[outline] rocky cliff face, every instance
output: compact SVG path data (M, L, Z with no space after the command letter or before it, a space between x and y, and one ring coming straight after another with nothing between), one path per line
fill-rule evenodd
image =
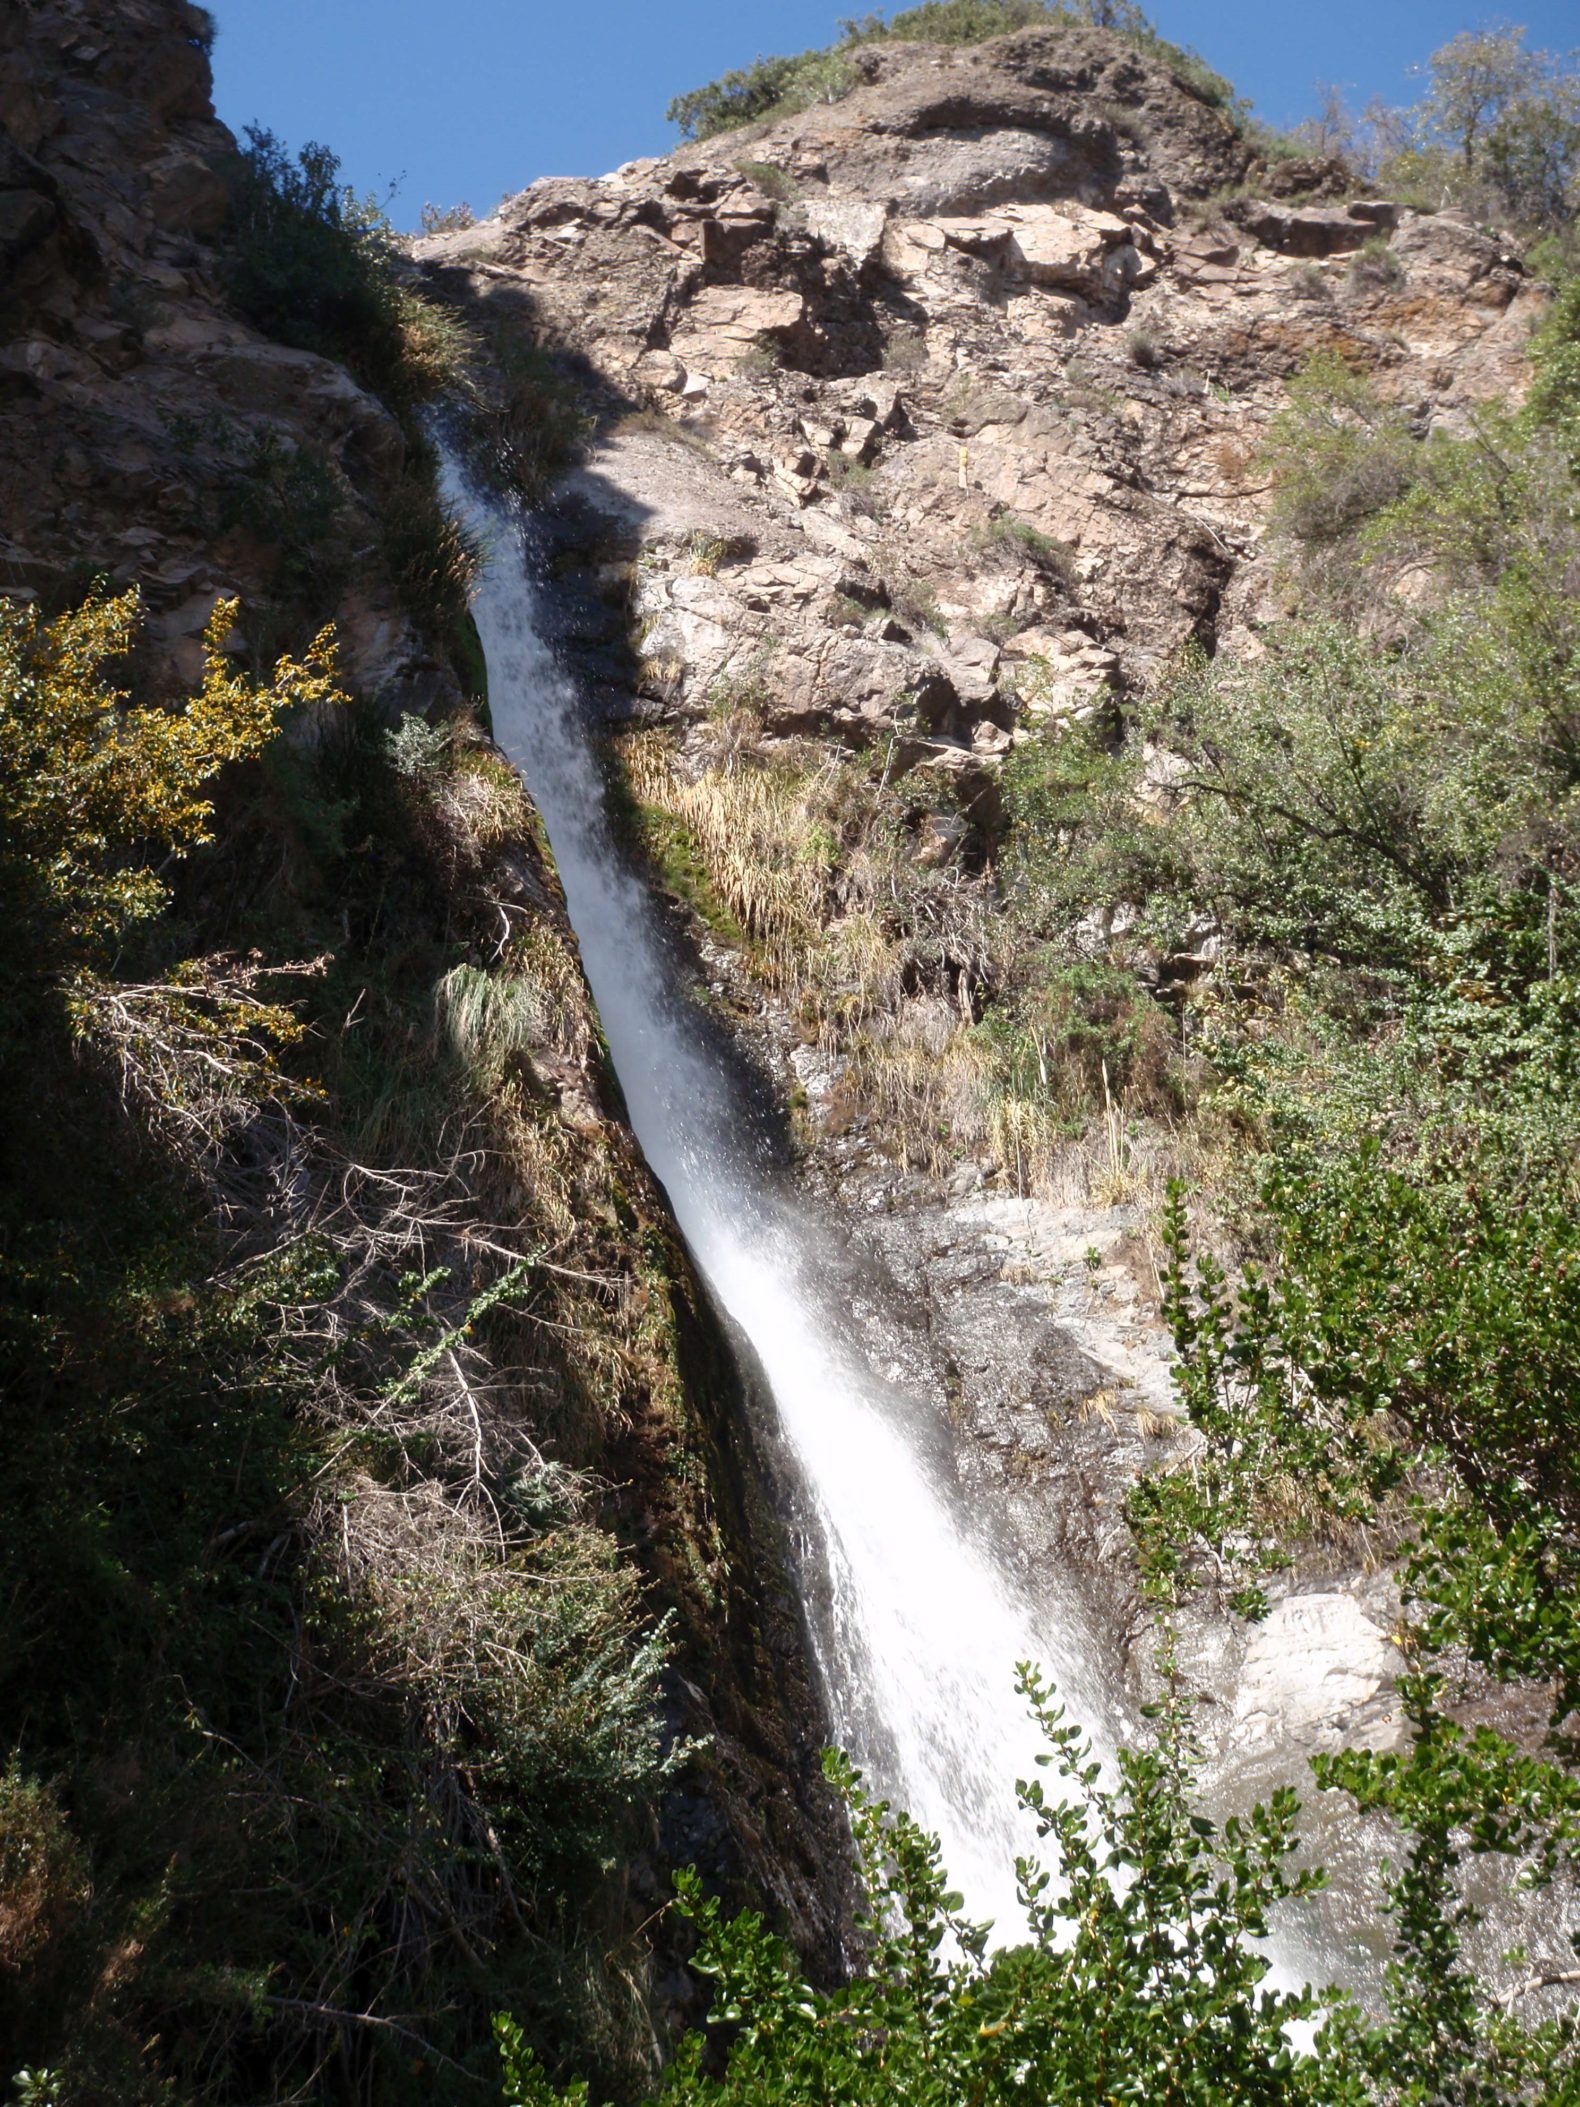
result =
M1522 344L1540 301L1514 258L1450 213L1423 217L1379 200L1301 203L1235 192L1252 157L1229 123L1155 64L1095 34L1031 31L963 51L902 44L858 53L865 83L844 101L625 168L599 182L540 181L480 226L418 244L422 261L479 299L523 301L545 334L579 352L604 393L632 406L591 456L581 495L625 508L650 559L636 601L650 699L670 716L696 715L723 686L759 674L770 731L819 726L868 742L913 719L934 741L927 765L976 776L1038 718L1085 712L1143 682L1185 643L1243 644L1272 592L1254 453L1290 375L1316 350L1340 350L1425 424L1519 387ZM676 575L675 553L699 532L734 544L708 577Z
M139 589L148 620L126 682L143 704L184 695L202 673L202 633L218 596L241 599L232 648L262 667L332 619L360 731L298 724L284 772L223 783L217 844L181 876L177 938L222 963L242 952L265 974L284 945L311 956L313 1061L329 1092L282 1159L239 1134L223 1224L204 1224L227 1255L290 1246L328 1212L358 1236L389 1206L390 1150L360 1128L358 1065L391 1057L405 1085L450 1068L440 984L453 968L497 992L538 990L502 1067L444 1110L472 1139L400 1170L439 1205L441 1265L476 1287L495 1263L487 1252L555 1216L558 1258L592 1288L564 1329L579 1351L542 1353L542 1327L497 1336L463 1384L474 1493L494 1499L537 1443L589 1490L579 1512L610 1532L611 1555L640 1578L644 1623L673 1611L668 1727L705 1750L664 1797L614 1907L618 1938L664 1901L669 1864L696 1861L740 1893L764 1897L805 1946L833 1962L842 1907L841 1846L815 1760L822 1735L776 1529L738 1430L735 1370L617 1108L536 815L468 716L465 673L404 603L389 531L391 499L428 473L412 429L333 361L273 340L240 316L234 297L236 144L211 113L204 13L177 0L27 0L0 20L0 592L56 614L96 583ZM134 1901L121 1860L100 1841L91 1793L83 1816L86 1875L57 1940L0 2010L1 2054L115 2056L239 2058L265 2091L334 2052L357 2070L388 2046L346 2010L382 1994L344 1981L344 1955L308 1990L293 1945L264 2019L171 2017L166 1934L122 1952L97 1988L65 1989ZM380 1623L381 1562L392 1555L415 1586L471 1556L466 1494L424 1435L416 1477L356 1465L327 1538L293 1500L272 1560L285 1583ZM528 1930L506 1873L460 1938L480 2009L459 2030L469 2048L487 2036L489 1958L560 1936L546 1920ZM253 1835L196 1774L181 1794L153 1849L215 1884L214 1837ZM109 1829L165 1820L161 1764L110 1713L84 1762L141 1776L138 1804L109 1793ZM365 750L396 832L355 840L311 798ZM4 1177L20 1208L39 1147L17 1117L0 1140ZM411 712L433 728L404 775L384 756L383 731ZM46 1778L68 1759L14 1715L3 1733ZM246 1553L247 1517L204 1551L206 1587ZM316 1971L323 1896L305 1870L300 1931ZM412 1730L455 1784L438 1711ZM4 1663L7 1690L37 1681L24 1649ZM416 1955L407 1927L384 1949L401 1968ZM242 1962L210 1922L216 1971ZM95 1185L87 1162L67 1167L71 1195ZM497 1856L496 1810L471 1840ZM41 1076L34 1112L53 1118L52 1079ZM662 1982L657 2005L687 1996L683 1979ZM125 1488L107 1481L94 1496L114 1508ZM641 1939L621 1966L649 1965Z
M1255 653L1259 628L1295 591L1265 544L1268 496L1257 450L1294 374L1316 352L1337 352L1426 430L1521 389L1524 341L1545 297L1513 256L1462 218L1350 194L1331 163L1259 164L1231 123L1158 64L1097 33L1028 31L968 50L879 45L853 54L861 82L845 99L585 181L539 181L484 223L417 244L421 264L449 298L515 316L578 363L602 412L600 437L556 498L567 649L617 726L657 723L675 738L679 776L727 767L732 722L764 753L809 734L882 757L880 789L909 776L919 810L910 856L968 891L992 863L1004 759L1047 726L1111 714L1188 647ZM962 1470L1011 1516L1030 1564L1056 1557L1122 1659L1141 1626L1118 1501L1131 1474L1176 1439L1153 1267L1125 1179L1077 1162L1029 1192L1003 1148L940 1163L895 1142L874 1102L852 1116L850 1036L742 969L737 945L702 934L699 971L768 1066L802 1130L804 1176L854 1217L916 1323L909 1374L967 1434ZM1291 1756L1388 1710L1390 1595L1328 1568L1298 1578L1277 1649L1205 1628L1193 1644L1226 1761L1252 1746L1270 1710L1284 1719ZM943 1046L953 1010L978 1015L969 949L895 998L917 1046ZM1327 1673L1338 1653L1358 1663L1351 1682Z

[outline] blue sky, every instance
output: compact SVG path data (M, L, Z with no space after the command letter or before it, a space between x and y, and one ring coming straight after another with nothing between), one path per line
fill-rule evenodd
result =
M365 192L399 184L391 210L398 225L413 225L425 199L445 206L465 199L481 214L540 175L600 173L639 155L665 151L676 139L662 114L671 97L766 52L796 51L833 40L840 14L866 12L857 0L489 0L214 0L220 31L214 54L217 110L234 130L257 120L293 147L319 139L340 154L346 179ZM1162 33L1201 52L1276 126L1294 122L1311 107L1316 81L1339 81L1354 98L1413 99L1409 68L1457 31L1489 20L1487 6L1428 0L1159 0L1154 16ZM1575 0L1529 0L1509 11L1538 44L1564 48L1576 34Z

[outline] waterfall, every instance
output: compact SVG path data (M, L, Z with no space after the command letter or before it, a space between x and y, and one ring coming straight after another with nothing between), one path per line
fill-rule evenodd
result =
M522 771L548 831L582 958L635 1132L711 1293L749 1345L770 1394L779 1437L793 1458L806 1517L803 1577L817 1662L836 1738L880 1790L941 1838L945 1863L972 1916L996 1919L1005 1938L1024 1931L1015 1898L1014 1857L1036 1841L1014 1795L1039 1745L1014 1686L1016 1662L1035 1659L1054 1676L1074 1718L1094 1715L1074 1616L1035 1613L1010 1565L959 1502L935 1408L876 1374L825 1261L831 1234L786 1191L753 1134L726 1069L697 1026L697 1014L674 984L652 899L622 858L605 815L603 782L574 686L542 640L528 554L517 519L479 494L446 455L445 497L490 553L473 608L486 659L495 738Z

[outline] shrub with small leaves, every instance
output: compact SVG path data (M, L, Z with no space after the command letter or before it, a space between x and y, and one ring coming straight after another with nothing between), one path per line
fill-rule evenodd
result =
M142 613L136 591L93 600L47 624L31 608L0 600L0 820L5 842L0 875L10 913L53 928L43 947L55 958L85 963L106 953L130 925L158 912L168 895L148 851L181 857L212 838L212 780L223 766L256 755L273 738L286 712L341 704L332 632L321 632L301 660L282 656L270 682L260 684L235 668L225 652L239 604L218 600L204 632L205 671L201 688L181 709L134 705L128 692L114 685L111 671L135 646Z
M1270 2107L1373 2097L1346 2089L1352 2025L1342 2002L1272 1987L1263 1940L1281 1905L1321 1886L1321 1873L1291 1867L1298 1803L1290 1790L1219 1827L1198 1810L1188 1712L1165 1662L1165 1699L1155 1710L1156 1746L1122 1753L1108 1775L1041 1675L1025 1666L1019 1683L1047 1744L1037 1760L1055 1782L1023 1781L1019 1799L1057 1856L1051 1866L1030 1855L1016 1864L1027 1938L990 1952L987 1927L966 1920L931 1835L868 1794L849 1762L832 1752L824 1767L850 1812L864 1900L859 1960L848 1982L829 1992L808 1984L793 1953L751 1912L729 1920L692 1874L677 1880L677 1906L700 1934L694 1969L713 1985L714 2056L700 2035L683 2044L658 2098L695 2107L888 2107L910 2101L934 2107L1088 2107L1092 2101L1131 2099L1193 2107ZM495 2027L510 2107L580 2107L585 2089L551 2087L510 2018ZM1326 2011L1333 2049L1320 2061L1293 2054L1286 2030Z

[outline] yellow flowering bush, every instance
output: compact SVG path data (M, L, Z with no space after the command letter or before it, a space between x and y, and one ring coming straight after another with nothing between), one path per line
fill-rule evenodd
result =
M111 670L134 648L143 615L136 589L117 596L95 598L47 623L34 608L0 602L0 820L6 866L24 916L42 916L52 925L48 947L55 965L90 962L132 924L158 912L168 896L147 856L150 848L178 856L211 839L213 807L207 788L222 765L256 755L272 739L286 711L340 701L333 630L321 631L300 661L282 656L266 685L235 668L223 649L239 610L235 600L218 600L205 630L203 684L181 710L134 704Z

